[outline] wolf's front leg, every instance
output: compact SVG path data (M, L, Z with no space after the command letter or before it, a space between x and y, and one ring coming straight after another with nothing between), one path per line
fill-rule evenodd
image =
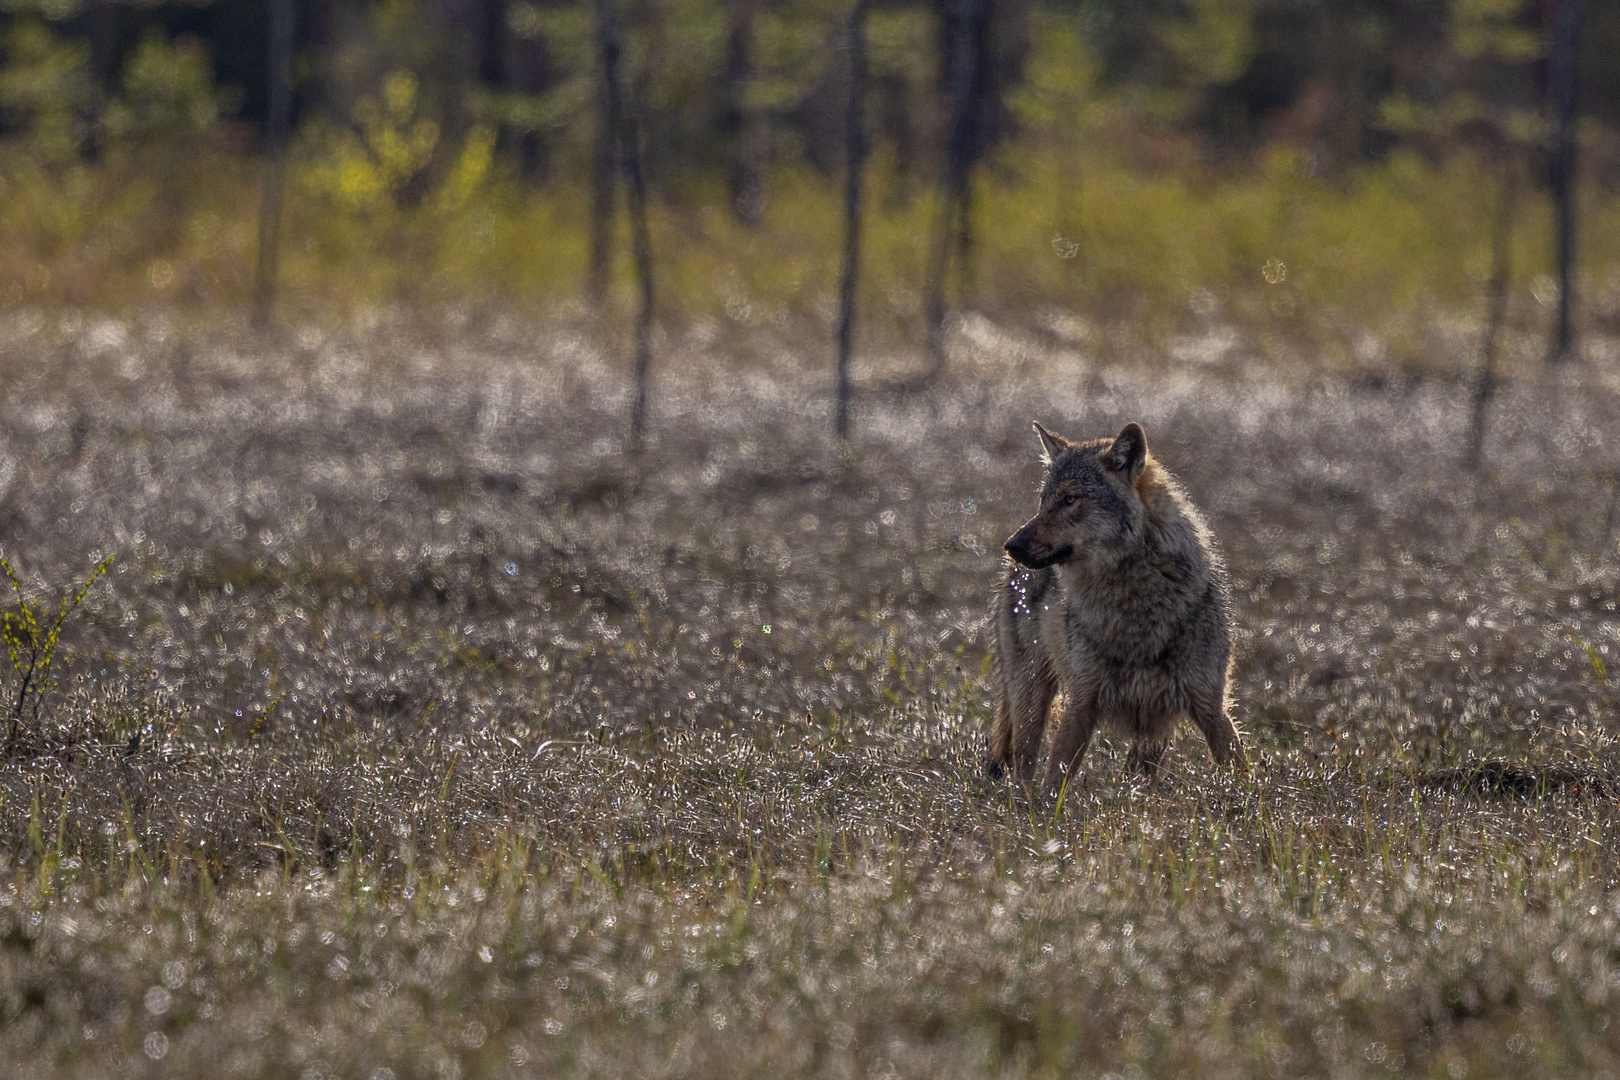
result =
M1020 679L1009 684L1012 728L1011 742L1014 779L1026 782L1033 779L1053 699L1057 691L1057 681L1045 663L1035 662L1025 666Z
M1088 747L1097 726L1097 718L1094 693L1075 692L1066 702L1046 770L1044 786L1049 793L1056 794L1067 779L1074 775Z

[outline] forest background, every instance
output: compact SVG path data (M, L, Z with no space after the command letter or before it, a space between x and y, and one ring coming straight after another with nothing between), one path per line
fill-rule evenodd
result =
M1093 347L1143 343L1190 362L1217 360L1230 348L1338 366L1454 362L1444 339L1471 343L1492 271L1492 222L1508 223L1506 320L1539 341L1557 305L1555 217L1547 179L1556 172L1555 3L1278 0L878 0L864 6L866 171L860 335L887 348L926 340L931 273L958 312L1022 324ZM831 328L838 288L850 71L851 4L826 0L567 0L300 0L290 4L289 135L276 300L292 319L344 318L385 309L526 312L542 317L626 311L635 293L629 226L612 204L623 162L604 130L603 14L623 45L621 83L646 189L660 328L751 331L799 339L807 327ZM248 305L254 295L272 92L271 14L283 0L4 0L0 12L0 297L7 308L198 313ZM1620 311L1620 3L1576 5L1573 184L1575 318L1609 325ZM948 216L950 261L930 265ZM951 191L954 153L963 192Z

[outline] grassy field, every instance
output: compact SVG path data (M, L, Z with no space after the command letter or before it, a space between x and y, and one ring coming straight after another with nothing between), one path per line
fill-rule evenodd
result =
M1620 1069L1620 749L1615 745L1620 385L1608 364L1519 379L1500 396L1482 473L1461 472L1468 390L1461 378L1298 378L1273 366L1111 362L976 323L948 380L920 393L864 395L853 452L832 443L826 357L692 334L668 343L656 385L653 440L639 462L625 459L626 372L585 333L486 320L253 337L231 327L14 317L0 326L0 548L46 598L117 557L65 626L62 683L0 761L0 1053L11 1077L30 1077L1049 1076L1599 1076ZM990 697L984 615L1002 541L1029 512L1038 471L1031 416L1073 436L1109 433L1133 418L1208 514L1232 565L1239 630L1234 694L1255 767L1247 778L1214 771L1196 737L1180 741L1165 779L1142 786L1104 740L1061 807L979 775Z

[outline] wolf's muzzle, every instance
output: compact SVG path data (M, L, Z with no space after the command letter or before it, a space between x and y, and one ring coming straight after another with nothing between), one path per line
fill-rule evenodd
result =
M1067 560L1073 555L1073 544L1066 544L1058 548L1039 551L1035 549L1026 530L1020 530L1004 544L1005 551L1015 562L1029 569L1041 569Z

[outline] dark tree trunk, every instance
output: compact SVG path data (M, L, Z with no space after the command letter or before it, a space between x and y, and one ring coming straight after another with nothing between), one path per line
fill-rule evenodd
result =
M1469 439L1463 464L1470 470L1477 469L1482 460L1489 404L1495 390L1495 365L1501 331L1507 314L1512 266L1512 230L1516 207L1517 172L1516 163L1508 149L1502 147L1502 175L1499 187L1497 212L1492 231L1492 270L1487 292L1487 319L1481 341L1472 397L1472 414Z
M844 201L845 233L839 292L839 312L837 334L836 433L841 440L850 435L852 387L850 373L859 264L864 166L867 148L863 114L867 75L865 24L868 0L857 0L849 20L848 37L849 65L845 139L846 165Z
M507 85L507 36L508 19L507 0L480 0L478 12L478 77L485 86L495 89L504 89Z
M508 28L508 0L478 0L477 76L479 81L489 92L502 93L513 89L513 65L511 61L511 39ZM521 168L521 140L506 122L496 121L496 152L504 158L517 151Z
M91 70L96 83L104 93L116 93L118 80L118 14L112 0L90 0L86 11L89 36Z
M285 180L285 151L290 127L292 104L290 65L294 28L293 0L271 0L271 23L269 39L269 103L259 225L253 322L260 329L268 326L273 316L279 266L279 248Z
M293 46L303 48L311 62L302 70L298 88L298 103L302 112L322 111L335 115L333 58L339 55L348 25L345 20L343 9L345 0L303 0L295 3L295 21L299 23Z
M548 60L543 43L535 39L519 38L512 42L507 87L514 92L525 94L538 94L547 88ZM535 180L541 176L545 167L544 149L540 131L532 127L519 133L517 140L517 153L520 175L527 180Z
M611 270L613 197L615 181L615 149L618 122L614 110L615 94L613 84L617 77L617 66L620 48L610 0L595 0L594 27L598 72L594 107L595 123L592 168L592 199L590 229L590 259L587 289L589 301L598 308L604 303ZM609 72L610 58L613 70Z
M925 286L926 345L930 359L929 378L942 373L947 363L945 333L948 314L945 293L951 243L952 220L951 205L953 201L948 191L942 190L940 196L942 205L937 208Z
M954 260L957 272L957 288L962 296L971 296L976 287L975 262L974 258L975 236L973 229L973 215L974 193L971 170L963 178L956 209Z
M306 17L305 32L305 40L311 46L318 49L331 48L336 43L339 17L337 10L342 0L310 0L305 6Z
M634 110L626 99L620 67L623 52L608 0L599 0L597 9L603 74L611 129L627 187L632 249L640 296L636 327L636 345L633 398L630 427L630 445L633 453L640 450L647 430L655 294L645 178L640 149L639 128Z
M731 129L733 140L729 185L734 217L751 229L762 221L764 201L764 173L769 134L764 113L750 100L757 75L754 59L754 25L757 0L734 0L728 42L726 87L729 98L725 126Z
M640 157L638 128L632 115L626 111L622 128L624 135L623 150L629 184L628 199L633 253L640 297L636 328L635 387L631 419L631 446L639 450L647 429L655 292L644 173Z
M1556 214L1556 254L1558 289L1557 309L1548 360L1559 363L1570 358L1574 349L1572 318L1575 233L1574 185L1576 168L1575 124L1578 99L1578 45L1585 0L1559 0L1555 9L1552 31L1553 37L1548 69L1551 104L1555 112L1555 134L1549 162L1549 181Z
M887 204L896 208L908 207L916 193L918 166L918 135L908 105L907 87L903 80L893 75L874 78L871 89L874 99L876 125L893 150L894 176L888 189Z
M948 313L946 293L954 245L960 258L962 241L971 239L964 226L972 168L981 150L985 75L991 0L944 0L941 42L947 82L950 115L925 292L925 312L932 377L942 373L947 362L945 334Z
M85 10L85 21L90 50L90 71L95 85L103 98L110 98L118 92L118 13L112 0L89 0ZM87 134L79 148L85 159L91 162L99 161L104 150L102 134L97 124L89 123Z

